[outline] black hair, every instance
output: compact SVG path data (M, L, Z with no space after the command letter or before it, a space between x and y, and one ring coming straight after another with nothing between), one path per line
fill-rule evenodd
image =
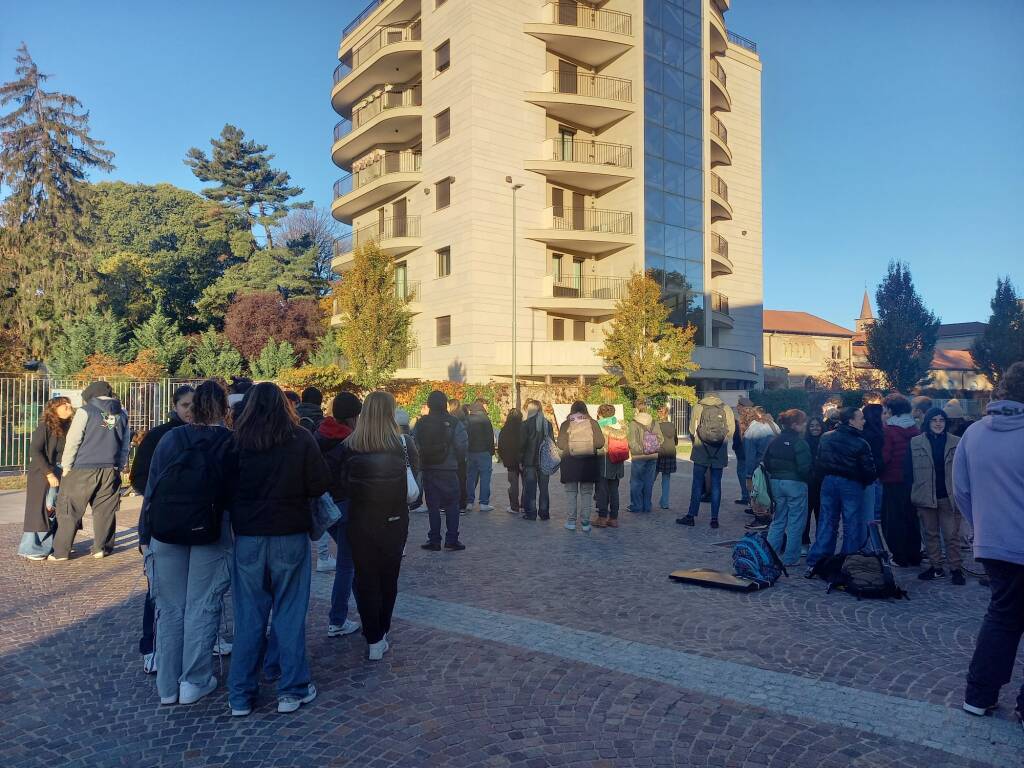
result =
M903 395L898 393L887 395L883 402L883 406L888 409L891 414L895 416L909 414L912 410L910 401Z
M194 394L196 390L192 385L184 384L175 389L172 396L172 402L175 406L179 403L181 399L190 394Z
M850 406L839 409L838 416L840 424L848 425L854 417L861 409L853 406Z

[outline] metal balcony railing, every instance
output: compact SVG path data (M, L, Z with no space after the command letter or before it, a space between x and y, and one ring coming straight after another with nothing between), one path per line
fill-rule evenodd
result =
M727 79L725 69L717 59L712 58L710 62L710 69L712 76L719 80L723 86L727 85Z
M711 291L711 307L712 311L728 316L730 316L729 297L721 292L715 291Z
M718 175L711 171L711 191L717 194L728 202L728 186Z
M629 235L633 233L631 212L589 208L577 209L563 207L552 207L552 228L556 230L580 231Z
M334 84L336 85L353 71L385 47L405 42L421 40L421 26L418 20L407 26L387 26L380 29L355 48L343 55L340 63L334 72Z
M409 352L404 362L400 367L406 369L415 369L421 367L421 352L420 348L415 348Z
M338 122L334 129L334 141L337 141L389 109L422 105L422 92L421 83L407 88L379 92L375 98L359 108L353 110L351 120L346 119Z
M594 276L555 276L552 291L553 297L562 298L600 299L618 300L624 297L629 278Z
M334 194L335 198L341 197L350 193L371 182L390 174L416 172L421 171L421 154L408 152L387 152L383 157L367 167L349 174L337 180L334 185Z
M727 30L727 35L728 41L756 53L758 49L756 43L750 39Z
M566 162L572 162L604 165L625 168L632 168L630 146L604 142L552 138L545 142L545 159Z
M382 4L386 0L373 0L342 30L342 40L352 32Z
M390 217L376 223L362 227L334 240L334 253L335 257L352 252L356 249L371 242L379 242L393 238L417 238L421 236L421 222L419 216L407 216L403 217Z
M547 2L545 6L545 18L547 23L569 26L598 31L632 36L632 16L628 13L594 8L573 2Z
M548 71L553 93L568 94L625 102L632 102L632 84L631 80L579 72L575 71Z
M710 246L712 252L726 259L729 259L729 245L727 240L716 232L710 232Z
M420 294L421 281L401 280L397 274L395 284L397 298L410 301L417 299Z
M712 133L722 139L722 141L728 143L728 132L725 126L715 115L711 115L710 124Z

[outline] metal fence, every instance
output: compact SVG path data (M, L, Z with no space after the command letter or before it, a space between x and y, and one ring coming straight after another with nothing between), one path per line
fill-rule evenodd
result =
M28 451L32 433L38 424L43 408L55 390L82 390L91 382L79 379L25 375L17 377L0 377L0 471L22 471L28 468L30 458ZM145 431L166 420L171 409L173 391L182 384L198 385L199 381L191 380L161 379L157 380L128 380L112 381L111 385L128 415L130 428L133 434Z

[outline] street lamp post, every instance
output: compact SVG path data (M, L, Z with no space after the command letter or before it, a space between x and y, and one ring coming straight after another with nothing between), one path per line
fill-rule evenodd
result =
M516 226L517 208L517 191L524 186L520 183L515 185L511 176L506 176L506 182L511 186L512 192L512 379L513 401L514 407L518 409L520 404L517 376L517 312L518 308L517 297L517 255L516 242L517 230Z

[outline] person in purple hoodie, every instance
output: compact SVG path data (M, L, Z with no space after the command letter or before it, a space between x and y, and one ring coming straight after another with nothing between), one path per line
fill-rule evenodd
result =
M968 427L957 447L953 467L954 496L961 512L970 522L974 531L974 555L983 565L990 581L991 597L967 676L964 710L973 715L984 716L997 706L1000 689L1011 681L1017 650L1024 631L1024 511L1020 498L1024 478L1024 362L1017 362L1006 370L982 419ZM1024 726L1024 688L1023 684L1016 701L1016 715Z

